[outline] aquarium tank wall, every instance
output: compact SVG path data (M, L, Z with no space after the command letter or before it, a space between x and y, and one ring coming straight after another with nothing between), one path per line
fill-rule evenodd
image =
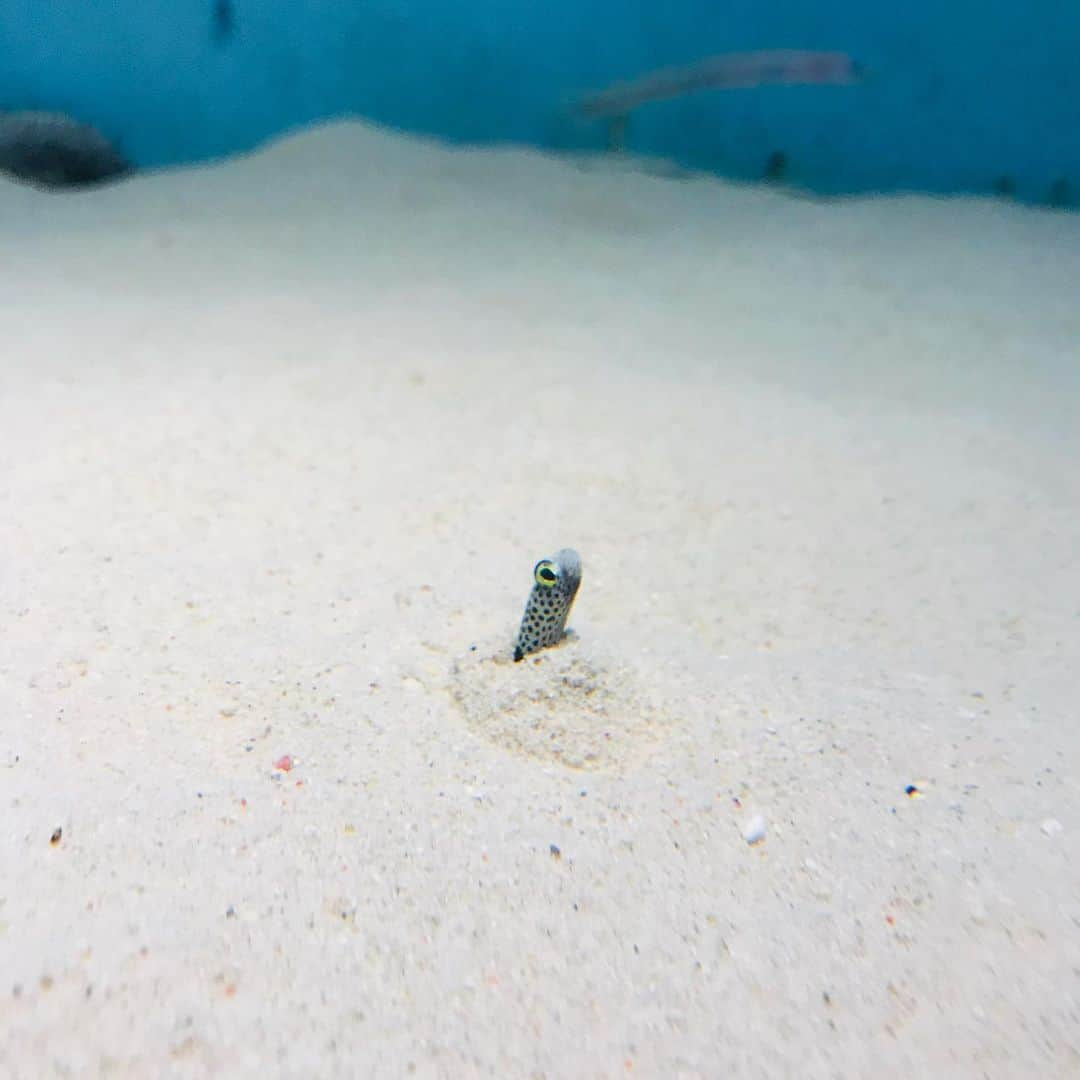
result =
M690 93L636 108L621 145L624 150L743 180L773 179L824 194L903 190L995 193L1035 202L1074 206L1080 197L1080 7L1042 0L1030 6L990 2L975 9L920 0L899 6L845 2L684 0L667 4L629 0L475 1L452 5L413 0L370 0L364 3L269 0L137 0L79 4L8 0L0 13L0 109L59 111L100 128L138 168L171 165L233 154L300 125L345 114L456 143L516 143L554 151L602 151L611 144L607 125L580 114L574 104L590 91L718 54L777 49L838 50L858 60L864 77L854 86L757 86Z

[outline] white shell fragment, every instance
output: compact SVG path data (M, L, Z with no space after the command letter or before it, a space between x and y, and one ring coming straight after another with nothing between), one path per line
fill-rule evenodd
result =
M1060 834L1063 830L1063 826L1061 822L1056 819L1048 818L1041 823L1041 830L1048 836L1052 837Z
M766 836L766 823L763 816L757 815L750 819L744 827L742 835L747 844L753 846L763 842Z

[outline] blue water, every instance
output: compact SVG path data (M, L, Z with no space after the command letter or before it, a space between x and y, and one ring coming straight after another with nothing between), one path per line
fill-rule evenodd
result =
M581 120L569 106L583 91L717 53L772 48L841 50L861 60L871 75L856 87L775 87L706 93L643 108L633 118L626 148L742 179L760 178L773 154L783 154L786 181L822 193L910 190L1009 194L1030 202L1080 204L1080 5L1044 0L1025 5L988 2L976 7L919 0L903 4L742 0L675 0L667 4L629 0L474 0L454 5L413 0L301 3L278 0L116 0L82 4L7 0L0 9L0 108L61 110L100 127L137 165L154 166L211 158L250 148L275 133L326 117L350 113L404 130L464 142L514 142L556 149L603 149L606 126Z

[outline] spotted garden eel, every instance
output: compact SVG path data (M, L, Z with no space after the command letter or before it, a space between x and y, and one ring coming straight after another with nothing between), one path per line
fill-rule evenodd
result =
M558 644L563 638L569 612L581 582L582 566L580 556L574 549L560 549L552 558L541 559L534 568L534 582L521 623L514 652L514 660L519 661L529 654Z

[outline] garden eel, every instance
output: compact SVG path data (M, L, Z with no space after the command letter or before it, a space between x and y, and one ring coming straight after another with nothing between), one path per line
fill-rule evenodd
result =
M514 660L519 661L529 654L557 644L563 639L568 614L581 582L582 566L580 557L575 550L567 548L559 551L551 558L542 559L534 568L534 582L521 623L514 652Z

